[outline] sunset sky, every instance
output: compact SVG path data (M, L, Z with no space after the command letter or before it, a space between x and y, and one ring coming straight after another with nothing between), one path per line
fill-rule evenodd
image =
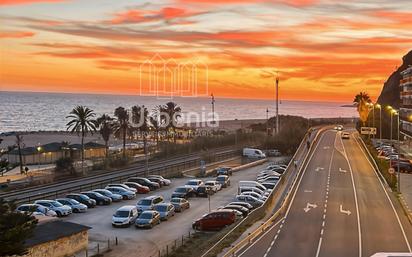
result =
M361 90L369 92L373 98L378 96L385 80L401 62L402 56L412 49L412 5L410 0L179 0L133 1L122 0L0 0L0 91L33 91L126 94L152 94L153 81L142 64L151 59L156 67L163 62L176 67L197 67L195 74L199 91L206 95L212 93L217 97L250 98L274 98L273 78L266 72L279 72L282 99L337 101L352 101L353 95ZM186 90L184 83L173 89L175 94L183 94L179 90Z

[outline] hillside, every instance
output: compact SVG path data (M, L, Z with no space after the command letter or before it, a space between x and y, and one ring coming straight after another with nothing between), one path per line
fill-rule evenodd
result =
M399 83L402 77L401 78L400 72L404 70L409 66L407 65L412 65L412 50L402 58L403 62L401 66L393 73L391 75L385 83L381 93L378 99L378 103L384 106L386 105L390 105L396 108L399 108L400 100L399 96L400 92Z

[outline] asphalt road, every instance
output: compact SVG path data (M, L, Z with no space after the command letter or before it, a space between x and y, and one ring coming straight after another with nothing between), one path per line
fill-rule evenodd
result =
M176 239L179 240L183 234L186 237L191 229L191 225L193 221L208 212L209 205L207 198L192 198L189 200L191 205L190 209L178 214L150 230L137 229L133 226L128 228L112 228L111 223L111 218L116 209L124 205L135 205L139 199L150 195L162 195L166 202L170 200L170 196L176 187L183 185L187 182L188 178L172 179L172 185L144 195L139 195L137 199L113 203L108 206L98 206L97 208L88 210L86 213L77 214L75 213L68 217L61 219L89 226L93 228L89 231L89 241L104 242L109 238L118 237L121 246L115 247L112 252L105 254L105 256L132 256L138 251L140 256L158 256L158 249L163 249L167 244L171 245ZM232 201L237 193L238 182L241 180L255 180L257 172L261 170L268 164L264 164L235 172L231 178L231 186L223 189L211 197L211 210L215 209L220 206L223 206ZM202 179L203 181L215 179L212 177Z
M307 163L303 168L303 173L297 185L297 189L285 214L276 224L259 239L237 256L252 257L263 256L300 257L337 256L370 256L378 252L411 252L410 244L412 237L411 227L399 205L390 192L386 192L366 156L355 139L353 131L349 140L342 140L339 132L329 130L322 134Z

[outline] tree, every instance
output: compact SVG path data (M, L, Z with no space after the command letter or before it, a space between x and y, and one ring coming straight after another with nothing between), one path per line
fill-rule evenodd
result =
M16 206L14 202L7 202L2 198L0 198L0 256L22 255L28 252L24 244L25 240L32 236L37 223L37 219L32 216L28 214L15 212Z
M165 104L167 105L162 106L160 110L162 114L162 119L164 119L165 125L167 130L172 129L173 131L173 137L175 144L176 142L176 126L178 122L178 120L181 116L181 107L179 107L176 103L172 102L169 102Z
M96 123L97 121L97 126L99 127L99 131L102 137L105 142L106 154L106 158L108 158L109 149L108 144L108 142L112 133L113 133L113 117L112 119L109 115L103 114L103 115L98 118L97 117Z
M76 106L70 113L66 118L72 119L67 123L67 130L71 130L72 133L76 132L76 133L81 135L81 151L82 169L83 173L84 161L84 139L87 133L92 133L96 131L96 121L94 120L95 114L93 110L87 107L83 106Z
M362 126L365 126L370 110L369 104L371 103L371 100L369 95L365 92L359 92L355 97L353 101L357 108L358 114L359 112L360 121L362 122Z
M150 124L153 129L155 133L156 143L157 146L159 142L159 134L161 127L160 122L158 118L156 116L152 115L151 117L150 115Z
M117 118L115 123L114 124L114 129L116 134L119 135L121 134L123 139L123 156L125 159L126 155L126 141L127 133L130 129L129 115L128 111L124 108L122 107L118 107L117 109L116 107L114 114Z
M19 162L21 175L22 174L24 173L24 170L23 165L24 167L22 153L21 149L24 147L23 140L23 136L17 133L16 134L16 144L19 156Z

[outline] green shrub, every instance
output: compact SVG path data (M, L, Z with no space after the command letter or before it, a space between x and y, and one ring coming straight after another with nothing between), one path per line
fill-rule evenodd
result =
M55 171L58 172L67 172L71 173L71 174L75 172L75 170L73 164L73 159L69 157L62 157L56 161L56 166Z

